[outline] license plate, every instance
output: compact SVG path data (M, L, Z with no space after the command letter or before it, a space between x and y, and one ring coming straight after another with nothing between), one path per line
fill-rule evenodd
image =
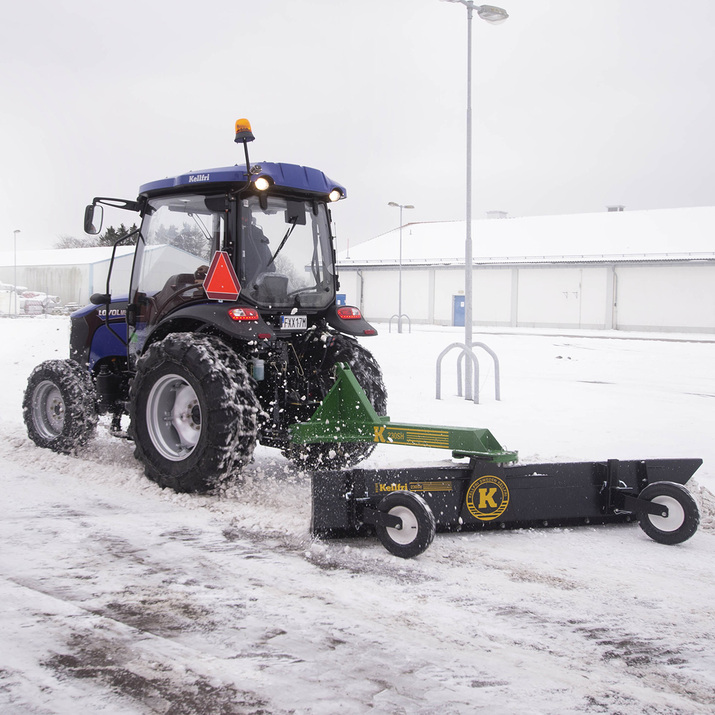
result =
M286 330L303 330L307 329L307 315L282 315L280 319L280 328Z

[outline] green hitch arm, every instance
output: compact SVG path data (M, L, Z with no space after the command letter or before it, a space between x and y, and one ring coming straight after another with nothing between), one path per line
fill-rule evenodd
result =
M517 461L517 452L505 450L488 429L478 428L450 427L391 422L390 417L378 415L347 364L340 363L336 365L337 372L336 381L318 408L307 422L294 424L290 429L290 440L296 444L341 442L369 442L449 449L455 458L470 457L501 463Z

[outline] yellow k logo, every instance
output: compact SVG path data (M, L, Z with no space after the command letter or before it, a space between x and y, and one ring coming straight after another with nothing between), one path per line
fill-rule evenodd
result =
M479 509L484 509L488 507L495 509L498 507L493 497L497 490L496 486L491 488L480 488L479 491L480 498L479 503Z
M386 443L384 436L385 426L380 426L374 425L374 442L379 442Z

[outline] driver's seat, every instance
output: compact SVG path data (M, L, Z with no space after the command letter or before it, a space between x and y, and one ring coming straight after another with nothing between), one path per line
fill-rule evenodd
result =
M163 313L169 309L171 303L178 304L188 299L195 297L195 295L185 295L184 291L192 287L197 288L201 287L194 274L189 273L172 275L166 282L165 285L154 297L154 302L156 307L157 313Z
M254 296L256 301L263 304L269 304L273 303L286 304L288 297L288 276L276 273L263 273L257 280L255 284Z

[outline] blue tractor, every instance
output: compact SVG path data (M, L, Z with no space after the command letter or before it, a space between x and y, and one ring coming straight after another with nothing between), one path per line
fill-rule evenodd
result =
M93 235L101 231L104 205L139 213L141 227L115 244L105 293L91 296L91 304L71 315L70 359L42 362L30 376L22 407L29 436L37 445L65 453L74 452L91 438L101 414L111 415L112 432L131 438L149 479L180 492L204 492L233 477L251 458L256 442L277 448L302 467L336 469L358 463L375 448L369 443L292 444L290 426L310 418L334 382L337 363L349 364L378 414L386 413L386 393L378 363L355 338L377 334L356 307L337 305L338 278L329 204L346 197L346 190L317 169L283 163L250 164L246 143L254 139L247 120L236 122L236 141L244 146L245 164L194 172L142 185L136 201L98 197L85 210L85 230ZM129 285L118 286L112 274L118 245L136 244ZM122 416L129 415L127 430L122 430Z

